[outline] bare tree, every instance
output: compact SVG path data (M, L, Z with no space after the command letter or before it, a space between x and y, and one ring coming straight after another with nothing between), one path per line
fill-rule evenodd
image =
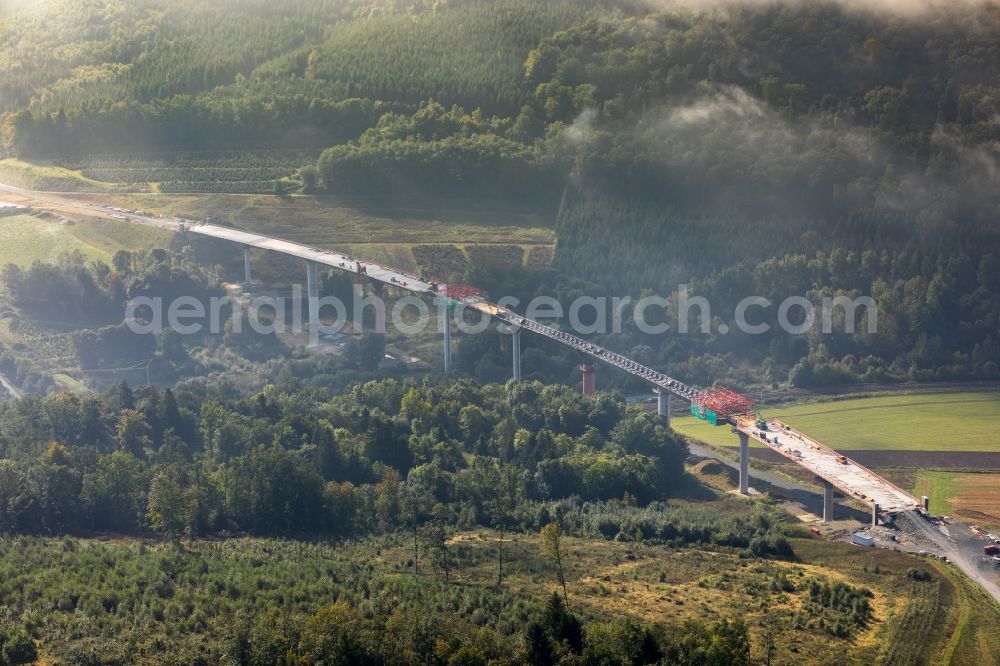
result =
M568 608L568 596L563 567L562 532L560 526L556 523L549 523L540 532L542 550L552 561L556 569L559 582L562 588L564 601Z

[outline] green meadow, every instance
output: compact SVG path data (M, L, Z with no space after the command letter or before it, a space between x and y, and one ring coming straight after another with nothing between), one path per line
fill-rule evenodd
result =
M15 264L24 267L35 261L54 262L61 254L72 251L80 251L88 258L108 262L116 251L122 249L135 250L169 246L171 234L164 230L109 220L86 220L69 224L62 223L56 218L45 218L29 215L0 216L0 265Z
M1000 413L1000 391L981 392L925 393L870 397L784 405L763 409L765 416L778 418L833 448L840 450L960 451L1000 452L1000 434L995 426L993 417ZM713 426L689 416L674 419L674 428L683 434L715 446L737 446L739 442L728 426Z

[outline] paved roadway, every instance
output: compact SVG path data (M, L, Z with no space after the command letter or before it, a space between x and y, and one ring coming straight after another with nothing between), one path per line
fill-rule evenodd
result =
M415 293L434 295L436 291L434 284L419 277L371 262L360 261L353 257L342 253L314 248L301 244L253 233L216 225L196 223L185 227L187 232L226 240L245 246L281 253L357 274L359 266L363 267L367 277L380 281L388 285L408 290Z

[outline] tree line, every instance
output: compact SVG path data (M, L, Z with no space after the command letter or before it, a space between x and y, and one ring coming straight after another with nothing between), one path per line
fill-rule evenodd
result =
M629 409L610 395L587 399L564 387L511 386L509 392L462 382L450 386L386 380L358 386L342 397L323 397L321 390L297 384L234 400L207 391L134 390L122 384L104 396L79 398L68 394L12 402L0 409L3 477L2 529L9 532L56 533L97 530L139 533L150 529L179 538L226 532L266 535L361 535L431 520L439 504L474 524L530 527L540 520L538 503L574 497L596 502L627 498L644 506L676 492L683 474L684 443L654 419Z

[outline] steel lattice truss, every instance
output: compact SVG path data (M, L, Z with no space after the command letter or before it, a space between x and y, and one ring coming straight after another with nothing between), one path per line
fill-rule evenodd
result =
M560 330L521 316L511 311L491 303L478 303L470 306L499 319L516 328L520 328L545 337L577 350L579 352L636 376L661 389L690 401L697 402L704 393L699 390L636 362L626 357Z

